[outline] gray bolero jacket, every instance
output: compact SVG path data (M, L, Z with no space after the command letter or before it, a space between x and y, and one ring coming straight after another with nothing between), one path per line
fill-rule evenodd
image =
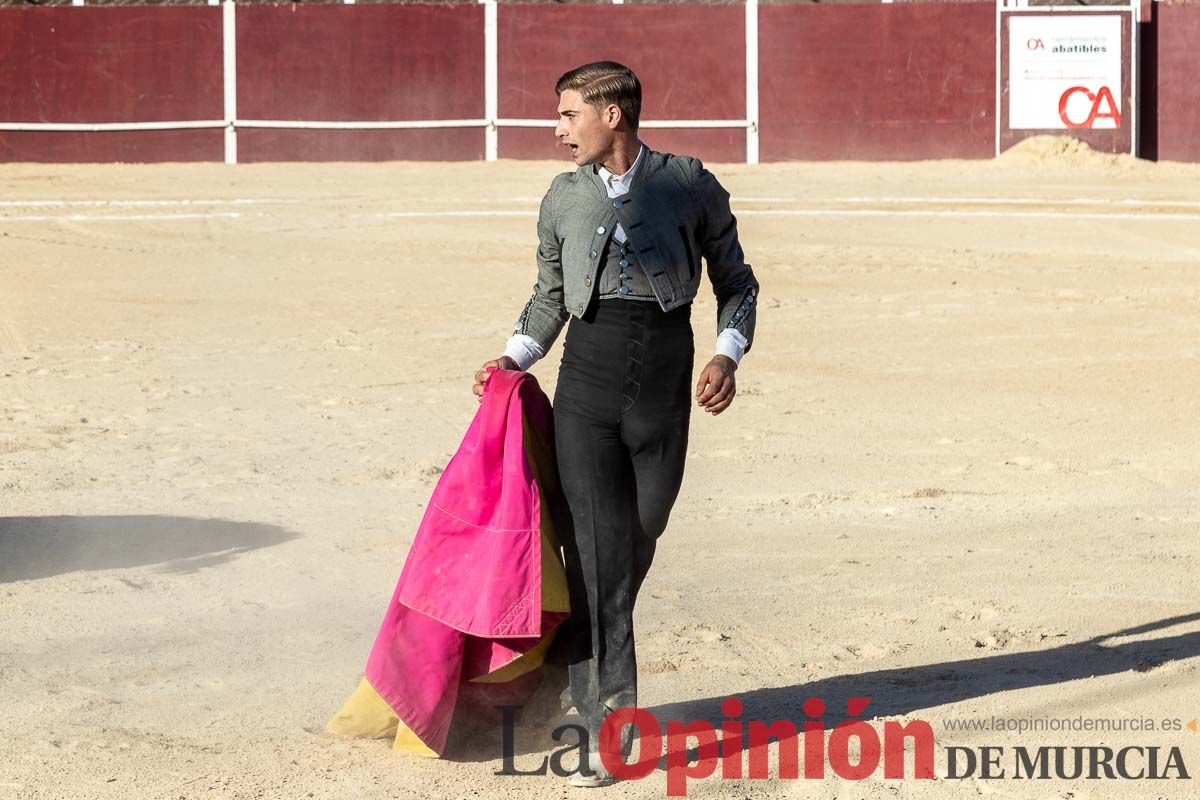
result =
M583 316L595 294L595 280L606 242L617 222L621 224L664 312L693 301L700 283L700 257L704 258L717 303L717 331L731 326L747 337L747 352L753 340L758 283L750 266L745 262L727 192L698 159L648 150L632 179L628 194L610 199L601 178L592 164L556 176L542 201L537 226L539 245L537 252L538 276L531 296L514 326L514 331L532 337L547 353L570 315Z

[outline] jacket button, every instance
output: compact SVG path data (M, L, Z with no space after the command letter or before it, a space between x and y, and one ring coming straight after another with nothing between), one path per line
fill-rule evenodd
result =
M613 203L613 207L619 209L623 206L623 201L621 200L615 200Z
M599 226L596 231L596 233L602 235L606 232L606 228L603 226Z
M591 279L589 275L587 278L586 276L584 282L585 286L590 286L591 284Z

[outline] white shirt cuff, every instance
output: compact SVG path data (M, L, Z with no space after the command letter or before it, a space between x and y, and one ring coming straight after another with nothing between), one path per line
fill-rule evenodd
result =
M748 341L742 333L732 328L724 328L717 337L716 354L727 356L735 362L739 363L745 351Z
M524 334L514 334L509 339L505 348L504 355L513 359L516 363L519 370L524 371L545 355L544 351L534 338Z

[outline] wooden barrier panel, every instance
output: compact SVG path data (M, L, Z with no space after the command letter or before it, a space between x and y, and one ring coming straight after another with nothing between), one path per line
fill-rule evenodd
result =
M642 119L671 120L745 119L745 8L739 5L571 5L501 4L498 15L499 89L499 117L555 120L557 98L554 91L556 81L565 71L592 61L615 60L632 68L643 84ZM648 145L663 150L690 154L712 161L745 161L745 131L740 129L642 129L642 136ZM554 140L552 128L499 129L499 156L510 158L566 158Z
M912 160L928 158L986 158L994 155L995 117L995 6L991 3L883 5L766 5L760 7L760 152L763 160Z
M252 120L374 121L387 120L480 119L484 117L483 8L477 5L337 5L305 6L289 5L241 5L237 7L238 118ZM301 160L472 160L484 157L484 133L482 127L471 129L409 130L322 130L240 129L238 136L239 161Z
M0 122L90 123L144 121L215 120L222 118L221 9L208 7L129 7L84 7L0 8ZM53 161L72 162L221 160L222 135L219 129L95 132L0 131L0 161Z
M1156 129L1157 139L1157 159L1200 163L1200 6L1156 3L1153 10L1157 41Z

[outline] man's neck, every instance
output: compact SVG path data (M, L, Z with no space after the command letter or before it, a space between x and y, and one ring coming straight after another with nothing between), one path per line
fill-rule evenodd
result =
M600 162L599 166L616 176L623 176L632 167L638 156L642 145L636 136L622 137L615 145L612 153Z

